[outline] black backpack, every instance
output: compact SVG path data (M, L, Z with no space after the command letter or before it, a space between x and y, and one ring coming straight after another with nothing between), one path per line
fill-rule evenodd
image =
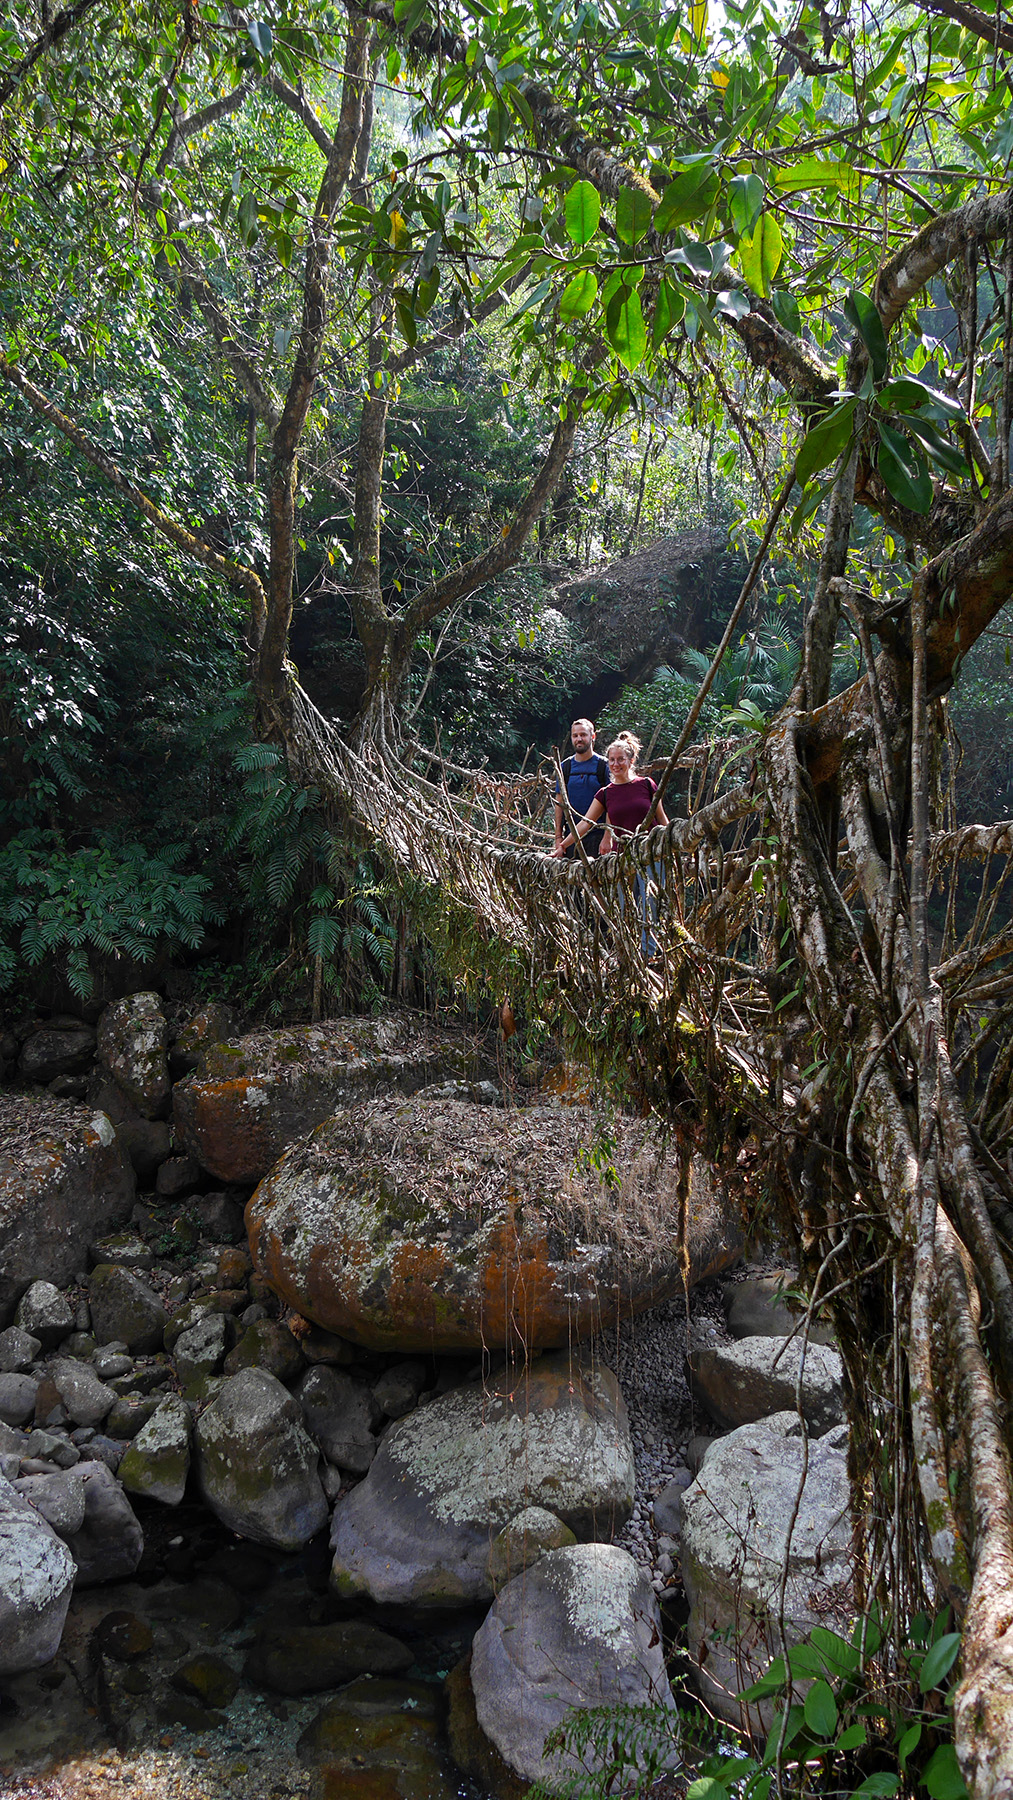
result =
M599 788L608 785L609 777L608 765L605 758L599 755L596 760L596 774ZM572 756L565 759L561 764L561 768L564 785L568 783L573 761Z

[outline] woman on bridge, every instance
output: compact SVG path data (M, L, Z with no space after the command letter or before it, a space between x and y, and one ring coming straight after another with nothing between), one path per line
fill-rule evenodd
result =
M611 777L609 785L598 790L585 816L575 824L575 836L583 837L604 816L609 828L599 854L604 855L615 849L643 825L650 811L657 789L656 783L651 778L637 774L637 761L641 748L640 739L625 730L609 745L606 755ZM643 920L642 949L645 957L653 957L656 946L649 926L657 919L657 885L650 875L638 871L635 876L635 891ZM560 858L576 840L571 832L551 854ZM655 810L654 822L665 826L670 822L661 804ZM619 893L620 910L623 896Z

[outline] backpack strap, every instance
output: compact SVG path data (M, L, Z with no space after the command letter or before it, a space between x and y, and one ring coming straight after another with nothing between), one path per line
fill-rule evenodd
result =
M597 762L597 767L598 787L604 787L609 785L609 770L607 760L603 757L599 755Z

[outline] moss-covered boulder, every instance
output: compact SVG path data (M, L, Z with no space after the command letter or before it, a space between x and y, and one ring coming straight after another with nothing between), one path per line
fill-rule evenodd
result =
M0 1094L0 1326L10 1322L17 1300L31 1284L41 1279L62 1287L86 1264L88 1244L105 1231L127 1220L134 1202L136 1184L133 1170L106 1114L46 1095L39 1099Z
M596 1542L553 1550L502 1590L472 1645L470 1677L478 1723L507 1765L527 1780L545 1782L550 1789L569 1783L585 1766L580 1757L565 1751L545 1752L545 1740L574 1710L611 1706L675 1709L666 1673L659 1608L650 1584L624 1549ZM678 1766L674 1717L669 1763Z
M133 1440L123 1457L117 1472L126 1491L172 1506L178 1505L183 1497L190 1465L192 1426L190 1411L185 1402L176 1396L170 1396L160 1403Z
M176 1085L173 1098L176 1135L201 1165L224 1182L247 1182L261 1179L293 1141L311 1131L341 1103L389 1090L411 1093L439 1078L479 1073L479 1060L466 1037L439 1029L423 1016L401 1011L379 1018L335 1019L308 1026L254 1032L239 1039L203 1049L196 1072Z
M113 1002L103 1012L98 1023L97 1052L99 1061L125 1097L142 1117L148 1119L164 1118L169 1109L170 1081L167 1055L168 1029L159 996L153 992L138 992Z
M371 1349L445 1351L503 1346L528 1350L562 1346L681 1291L683 1276L678 1224L685 1208L691 1283L739 1256L743 1237L734 1210L697 1159L687 1171L650 1121L619 1116L606 1132L589 1107L534 1106L510 1114L461 1100L422 1095L403 1101L380 1099L336 1111L305 1140L294 1145L260 1185L247 1206L247 1225L256 1266L289 1305L328 1330Z
M634 1465L625 1407L613 1376L606 1368L585 1369L565 1354L555 1354L489 1384L469 1383L410 1413L386 1432L366 1478L336 1505L332 1528L332 1587L341 1598L367 1597L378 1603L442 1606L467 1604L491 1597L490 1545L516 1515L535 1505L551 1511L579 1537L608 1536L630 1514L634 1485Z
M203 1496L222 1522L238 1534L281 1550L299 1550L325 1524L329 1508L317 1473L319 1451L303 1428L297 1402L274 1376L261 1369L249 1368L226 1380L212 1404L202 1413L196 1428L198 1471Z

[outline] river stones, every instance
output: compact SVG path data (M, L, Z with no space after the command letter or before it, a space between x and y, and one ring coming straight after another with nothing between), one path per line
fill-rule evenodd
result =
M84 1488L85 1508L83 1524L67 1540L77 1567L77 1585L81 1587L124 1579L133 1574L140 1562L144 1546L142 1529L119 1482L105 1462L88 1460L75 1467L74 1476Z
M17 1300L33 1282L66 1284L85 1263L88 1243L100 1232L126 1220L135 1197L135 1176L106 1114L46 1096L37 1104L12 1095L0 1095L0 1280L0 1324L10 1323ZM37 1337L32 1324L20 1322Z
M129 1270L114 1264L98 1264L89 1276L89 1301L93 1332L99 1343L122 1342L134 1354L149 1354L161 1349L167 1318L166 1310L150 1286Z
M118 1472L125 1490L171 1506L179 1505L183 1497L190 1465L190 1449L192 1430L190 1410L184 1401L175 1396L169 1396L158 1404L151 1416L141 1428L123 1457Z
M0 1476L0 1677L17 1674L48 1662L57 1652L71 1596L76 1568L70 1551L46 1520Z
M292 1696L334 1688L362 1674L380 1676L403 1674L415 1662L415 1653L393 1636L362 1620L348 1620L320 1626L295 1626L285 1629L269 1623L259 1630L244 1665L244 1677L253 1684Z
M291 1306L329 1331L373 1350L455 1351L497 1346L532 1349L560 1346L681 1291L679 1163L649 1122L624 1116L612 1122L608 1142L597 1146L600 1128L590 1110L539 1105L508 1114L472 1103L424 1095L393 1105L389 1098L339 1110L285 1155L258 1188L247 1208L247 1225L256 1267ZM696 1163L689 1182L709 1269L727 1236L729 1257L742 1247L737 1227L717 1225L723 1210Z
M308 1371L299 1385L298 1395L307 1427L329 1462L350 1473L364 1474L372 1464L377 1446L374 1433L382 1418L381 1409L370 1389L344 1371L336 1368L317 1366Z
M757 1335L731 1344L709 1346L692 1350L686 1358L694 1391L718 1424L729 1430L796 1407L800 1363L803 1359L801 1387L801 1410L813 1434L818 1436L844 1420L843 1369L838 1351L812 1342L804 1346L801 1335L789 1339Z
M142 1117L150 1119L164 1118L168 1110L170 1097L170 1081L167 1054L168 1031L159 996L153 992L138 992L113 1002L104 1009L99 1021L97 1035L98 1060L130 1103Z
M335 1019L308 1026L254 1032L235 1041L204 1048L196 1072L176 1085L173 1098L176 1135L202 1166L224 1182L259 1181L293 1140L313 1129L341 1102L390 1089L409 1094L444 1074L467 1074L476 1070L476 1060L465 1038L435 1027L423 1017L405 1012L374 1018Z
M328 1506L317 1472L318 1450L303 1428L298 1403L272 1374L251 1367L226 1380L212 1404L202 1413L196 1428L198 1474L204 1498L221 1520L240 1535L285 1551L299 1549L327 1522Z
M426 1682L362 1677L349 1684L325 1706L298 1739L297 1752L301 1763L321 1767L322 1794L337 1800L376 1796L378 1800L458 1800L460 1780L441 1766L438 1729L439 1691Z
M770 1705L755 1708L752 1721L745 1721L735 1694L758 1678L779 1649L778 1622L781 1577L789 1529L793 1519L784 1602L784 1621L788 1644L800 1641L816 1623L840 1627L841 1623L820 1601L822 1593L849 1593L851 1536L846 1429L840 1425L808 1444L808 1470L796 1516L795 1508L803 1469L803 1446L797 1413L787 1412L741 1427L710 1445L696 1479L682 1497L681 1562L690 1611L686 1640L702 1695L711 1709L734 1724L770 1725Z
M658 1605L649 1582L626 1551L609 1544L593 1543L552 1550L503 1589L472 1642L470 1677L478 1723L507 1765L527 1780L554 1784L581 1772L585 1764L565 1751L544 1752L545 1738L575 1709L621 1705L671 1708L674 1722L675 1704L666 1675ZM673 1741L671 1764L678 1762Z
M534 1505L552 1512L578 1536L609 1535L630 1514L634 1485L634 1466L625 1407L613 1375L606 1369L585 1370L565 1354L549 1356L497 1383L469 1383L416 1410L387 1430L367 1477L335 1507L331 1536L333 1589L341 1598L368 1597L381 1604L432 1606L459 1605L490 1598L494 1590L489 1565L490 1544L517 1514Z

